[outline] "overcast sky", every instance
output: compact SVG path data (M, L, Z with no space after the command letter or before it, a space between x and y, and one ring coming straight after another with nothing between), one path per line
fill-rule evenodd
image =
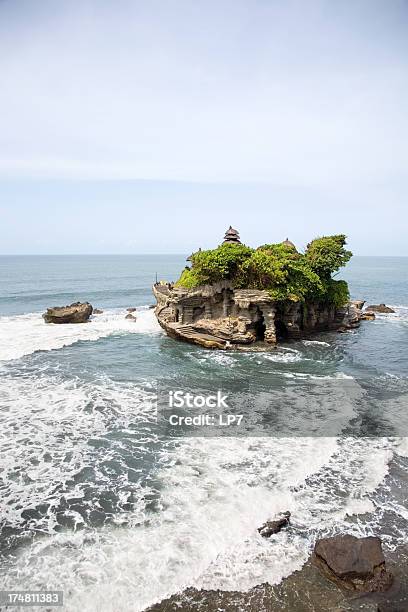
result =
M344 232L348 234L350 247L358 254L408 255L408 4L406 0L279 1L271 0L147 0L0 0L0 253L184 252L217 244L229 223L239 228L243 241L252 245L290 238L302 247L315 235Z

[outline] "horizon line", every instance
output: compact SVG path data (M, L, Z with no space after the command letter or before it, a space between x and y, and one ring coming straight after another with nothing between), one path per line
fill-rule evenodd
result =
M85 257L90 256L94 257L103 256L167 256L186 256L187 251L183 253L181 252L176 253L170 252L162 252L118 253L64 253L0 253L0 257L59 257L72 256L79 257L77 256ZM408 254L404 255L390 254L385 255L383 254L368 255L356 254L354 252L352 257L378 257L407 258Z

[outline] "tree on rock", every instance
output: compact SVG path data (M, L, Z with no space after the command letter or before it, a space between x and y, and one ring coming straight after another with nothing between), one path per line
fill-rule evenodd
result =
M323 279L328 279L349 261L353 254L344 248L346 243L346 236L341 234L325 237L316 238L308 245L305 254L311 268Z

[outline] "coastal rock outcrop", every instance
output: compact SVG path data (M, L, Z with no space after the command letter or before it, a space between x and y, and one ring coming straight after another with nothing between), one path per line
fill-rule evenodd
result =
M362 300L351 300L349 303L349 309L353 314L354 318L358 319L359 321L364 320L375 320L375 313L367 309L363 311L363 307L366 301ZM337 330L341 332L348 330L342 329Z
M346 280L335 280L334 275L351 259L352 253L345 248L347 236L340 234L313 239L302 253L288 238L281 243L267 243L254 248L242 244L238 230L230 226L225 234L223 242L213 249L196 251L187 258L189 265L185 266L175 284L162 281L154 283L153 292L157 301L155 313L159 323L169 336L209 348L244 350L267 350L280 341L304 338L316 332L331 331L347 331L358 327L363 317L364 300L349 301L349 290Z
M93 312L93 308L91 304L87 302L83 303L77 302L70 305L59 307L51 307L42 315L46 323L62 324L77 323L84 323L88 321Z
M361 317L362 320L375 320L376 317L374 312L367 311L363 311L365 312L362 312Z
M291 515L289 511L288 511L281 514L277 519L268 521L258 529L259 534L263 537L268 538L272 535L279 533L283 528L288 526L290 522L290 517Z
M383 303L376 305L371 305L367 306L367 311L380 313L384 314L395 313L395 310L390 307L387 306Z
M359 326L362 314L361 310L351 303L338 309L332 304L309 302L305 304L301 302L277 302L272 299L267 291L251 289L235 289L229 281L222 281L214 284L188 289L161 282L153 285L153 292L157 301L155 312L159 323L171 337L210 348L249 350L255 346L258 350L267 349L281 341L305 337L315 332L353 329Z
M317 566L326 577L345 589L362 592L380 592L389 589L393 581L393 577L386 567L380 537L368 537L360 538L350 535L340 535L334 537L324 538L317 541L312 559L313 563Z
M131 313L128 313L125 317L125 319L135 321L137 320L136 316Z

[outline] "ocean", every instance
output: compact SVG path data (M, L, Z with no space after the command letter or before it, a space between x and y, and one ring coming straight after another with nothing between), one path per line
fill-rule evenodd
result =
M186 587L243 591L265 582L276 584L302 566L318 537L339 532L380 535L389 551L408 540L407 483L408 449L408 258L380 257L354 257L340 276L349 282L352 298L393 306L396 314L382 315L347 334L323 333L305 340L285 343L269 353L216 352L168 339L155 320L151 287L156 279L175 280L186 263L183 255L127 256L1 256L0 263L0 584L3 589L63 589L66 611L139 611ZM174 388L207 389L226 388L243 396L249 421L256 415L257 426L235 435L167 435L154 424L156 389L164 383ZM41 316L47 307L81 300L104 310L84 325L46 325ZM270 541L260 537L256 528L280 511L291 511L292 527ZM125 320L126 307L136 307L137 322ZM268 421L274 408L274 429Z

